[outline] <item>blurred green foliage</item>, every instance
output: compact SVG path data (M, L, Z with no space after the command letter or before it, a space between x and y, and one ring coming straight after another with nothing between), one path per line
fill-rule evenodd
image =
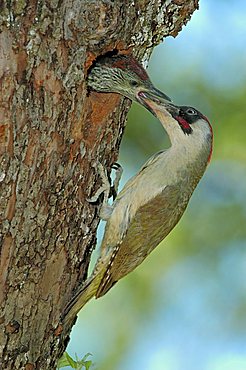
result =
M214 135L214 148L213 159L225 159L234 160L245 163L246 157L245 143L246 133L246 126L245 122L246 116L246 89L240 89L236 88L229 90L220 91L205 84L194 82L188 88L194 91L194 96L196 94L206 102L198 101L198 105L191 101L179 101L178 104L182 105L194 105L207 115L213 127ZM121 150L128 151L128 147L133 147L139 151L141 151L146 158L152 154L153 150L157 151L168 145L168 139L157 119L141 107L134 103L128 117L128 122L123 142L126 147ZM208 112L203 111L207 108ZM161 87L165 91L164 86Z

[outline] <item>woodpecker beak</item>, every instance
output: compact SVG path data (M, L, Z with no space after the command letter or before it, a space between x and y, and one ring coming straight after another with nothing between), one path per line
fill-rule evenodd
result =
M139 99L141 103L142 104L150 111L156 116L157 116L157 112L163 112L167 111L169 113L173 116L177 115L179 111L179 108L172 104L170 98L160 91L154 88L151 92L141 91L138 94Z
M148 106L146 106L146 99L161 103L162 102L167 101L171 102L171 99L165 94L153 86L151 86L151 87L149 90L145 91L139 91L137 94L137 99L149 109Z
M153 86L151 90L149 91L147 91L147 93L150 99L152 97L153 100L156 99L158 100L159 99L162 101L163 100L171 102L171 98L169 97L161 91L157 89Z

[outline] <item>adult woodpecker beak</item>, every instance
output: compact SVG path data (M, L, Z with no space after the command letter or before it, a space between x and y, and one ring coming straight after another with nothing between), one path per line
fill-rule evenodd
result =
M170 98L160 91L154 88L153 89L152 91L141 91L138 93L138 97L141 104L143 105L156 116L158 111L163 113L167 112L173 116L178 115L180 109L173 104L172 104Z

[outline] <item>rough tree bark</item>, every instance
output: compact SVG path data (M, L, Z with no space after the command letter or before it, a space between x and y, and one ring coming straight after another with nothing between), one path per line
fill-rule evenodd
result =
M86 75L95 58L106 53L132 53L142 61L148 59L153 47L168 35L176 36L198 5L198 0L136 0L130 1L88 0L0 0L0 82L1 86L0 131L0 242L1 246L0 277L0 327L1 369L54 369L57 360L64 350L69 336L59 324L59 318L74 289L85 279L90 256L95 244L95 235L98 224L98 208L85 201L94 191L99 181L94 165L100 160L109 167L117 158L119 146L124 127L126 114L130 106L129 101L115 94L88 93L86 87Z

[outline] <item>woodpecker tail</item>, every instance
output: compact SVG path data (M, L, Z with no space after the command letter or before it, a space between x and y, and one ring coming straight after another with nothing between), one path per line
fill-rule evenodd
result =
M72 298L65 308L62 318L63 325L71 324L74 320L76 316L83 306L91 299L95 296L98 298L107 292L105 291L103 294L97 295L97 292L103 278L107 270L107 266L109 261L105 258L99 258L93 271L91 275L80 288L76 294Z
M65 308L65 310L63 316L63 325L65 325L73 322L76 316L81 309L89 300L95 296L100 282L101 276L100 272L99 274L94 275L93 273L92 277L89 277L78 291L76 294L70 301Z

